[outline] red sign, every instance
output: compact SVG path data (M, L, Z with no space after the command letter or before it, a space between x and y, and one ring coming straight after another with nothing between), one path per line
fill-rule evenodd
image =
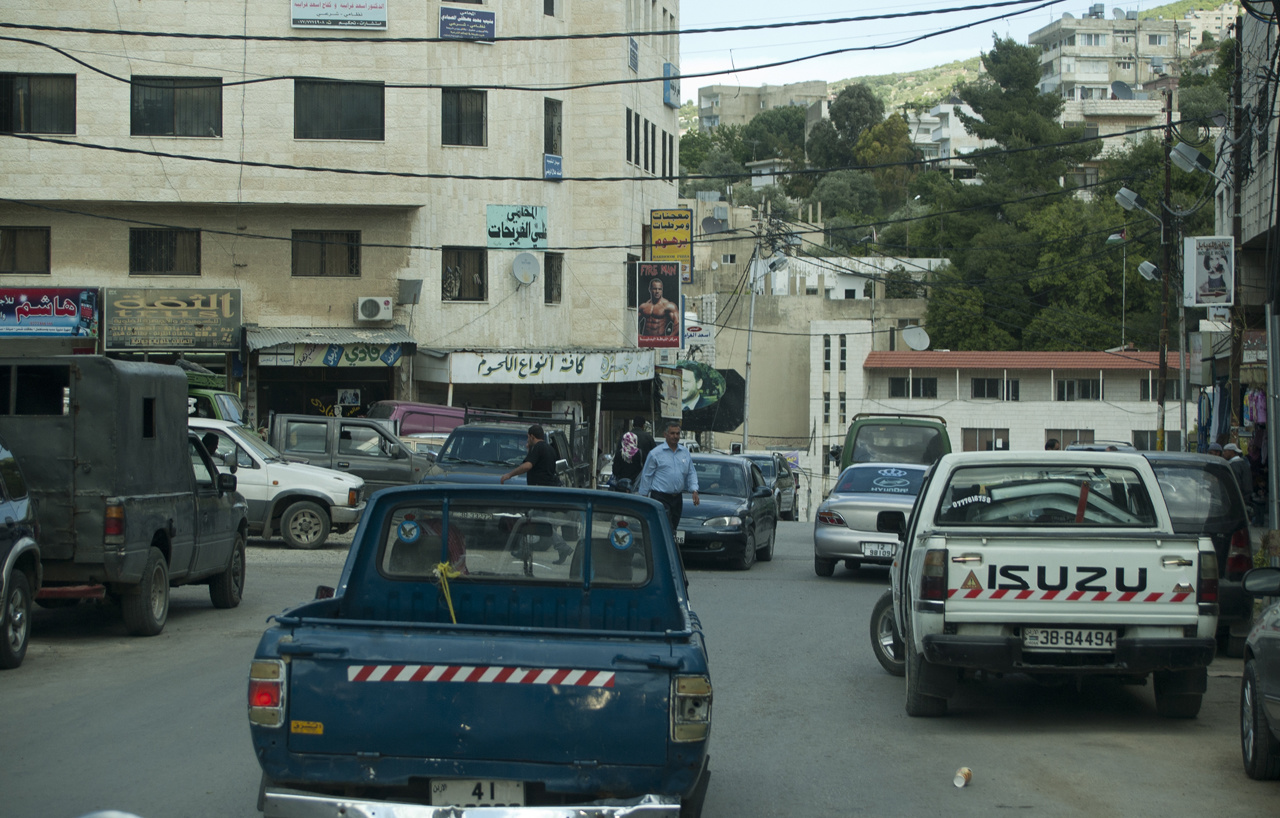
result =
M681 344L680 282L680 264L676 262L637 262L636 267L638 299L642 299L638 306L638 345L642 348L679 348Z

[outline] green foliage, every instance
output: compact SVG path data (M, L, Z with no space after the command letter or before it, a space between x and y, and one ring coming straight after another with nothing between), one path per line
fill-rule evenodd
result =
M728 153L721 148L713 147L696 171L700 174L709 178L692 179L682 183L680 193L681 197L690 198L698 191L717 191L723 193L727 191L738 181L748 176L745 168Z
M862 132L884 119L885 105L874 92L866 85L859 83L844 88L829 105L829 118L839 136L849 144L855 144Z
M886 272L884 276L885 292L885 297L891 299L910 299L922 297L921 287L909 273L900 264Z
M908 182L915 169L907 163L917 156L911 141L908 124L900 115L894 114L886 119L866 129L859 138L854 149L854 159L857 164L874 168L872 172L876 187L880 195L882 208L893 209L905 202Z
M697 168L704 162L711 150L713 145L711 137L708 132L693 130L685 133L680 137L679 156L682 169L689 168Z
M843 80L830 83L829 87L832 92L837 92L847 85L856 82L866 85L884 102L887 110L900 110L904 104L915 104L927 108L946 97L954 87L964 82L975 80L980 74L980 58L976 56L962 61L957 61L934 67L899 73L861 77L854 80Z
M843 215L873 213L879 209L879 197L873 177L869 172L850 170L840 170L823 175L817 183L811 196L805 200L805 205L816 208L821 203L823 217L826 222Z
M809 133L806 146L809 164L816 168L847 168L853 164L853 145L842 138L829 120L823 119L816 123Z
M751 151L744 139L744 126L730 124L728 125L721 125L711 130L711 136L713 148L730 155L734 161L741 165L751 161Z
M803 161L804 150L806 109L796 106L767 109L751 119L743 129L742 139L750 148L752 161L778 157Z
M687 100L680 106L678 117L679 127L686 132L698 130L700 125L700 114L698 106L696 102L692 100Z
M733 191L732 201L735 206L746 206L759 208L763 211L765 202L768 202L768 209L771 216L778 219L793 220L797 218L797 211L796 204L787 197L782 187L778 185L769 185L759 188L753 188L749 181L743 181L734 186Z

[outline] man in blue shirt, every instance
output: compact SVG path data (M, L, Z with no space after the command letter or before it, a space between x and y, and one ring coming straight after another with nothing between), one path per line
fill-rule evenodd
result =
M682 495L685 490L692 491L692 499L695 506L700 504L697 476L693 466L690 451L680 443L681 425L674 421L668 424L664 434L665 445L660 445L649 451L641 475L637 493L657 500L666 508L673 532L677 529L682 511Z

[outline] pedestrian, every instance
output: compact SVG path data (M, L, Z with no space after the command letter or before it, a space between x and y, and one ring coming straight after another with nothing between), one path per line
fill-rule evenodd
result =
M1248 461L1243 457L1239 446L1235 443L1228 443L1223 448L1225 457L1240 487L1243 497L1248 501L1252 498L1253 490L1252 470Z
M1060 444L1058 439L1054 438L1049 438L1046 442L1044 447L1046 451L1055 451L1060 449Z
M636 416L632 422L632 428L622 434L614 451L612 471L615 481L626 479L631 480L631 491L635 491L648 454L657 444L652 435L646 431L644 417Z
M1209 443L1208 449L1208 453L1216 457L1223 457L1223 446L1217 442Z
M546 441L543 427L539 424L532 424L527 431L527 456L520 465L500 477L500 483L504 484L508 480L521 474L527 474L527 484L531 486L560 486L561 484L556 473L556 457L554 451Z
M694 506L700 505L697 477L690 452L680 441L681 426L679 422L673 421L667 425L664 435L665 445L658 445L648 453L637 490L641 494L657 500L666 508L672 531L676 531L682 513L683 491L691 491Z

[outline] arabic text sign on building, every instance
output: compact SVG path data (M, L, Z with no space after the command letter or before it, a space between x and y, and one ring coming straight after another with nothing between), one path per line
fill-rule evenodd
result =
M103 306L105 350L155 350L234 351L239 349L239 337L242 321L241 291L236 289L107 288Z
M302 367L350 367L395 366L401 358L402 349L400 344L354 343L344 344L333 343L329 344L294 344L292 365ZM277 356L277 365L281 365Z
M442 39L472 41L494 40L496 28L496 16L494 12L471 9L461 9L442 6L439 10L439 37Z
M291 25L295 28L321 28L344 27L386 30L387 26L387 3L383 0L291 0Z
M651 210L651 238L652 242L651 259L655 261L674 261L690 265L692 258L692 210L688 209Z
M643 351L602 352L529 352L455 353L450 354L450 379L454 383L541 384L566 383L610 383L649 380L654 376L653 352Z
M48 336L97 338L100 321L97 289L24 287L20 288L0 288L0 336L19 337L43 337Z
M487 223L487 247L494 249L545 249L547 245L547 208L543 206L513 205L486 205Z

